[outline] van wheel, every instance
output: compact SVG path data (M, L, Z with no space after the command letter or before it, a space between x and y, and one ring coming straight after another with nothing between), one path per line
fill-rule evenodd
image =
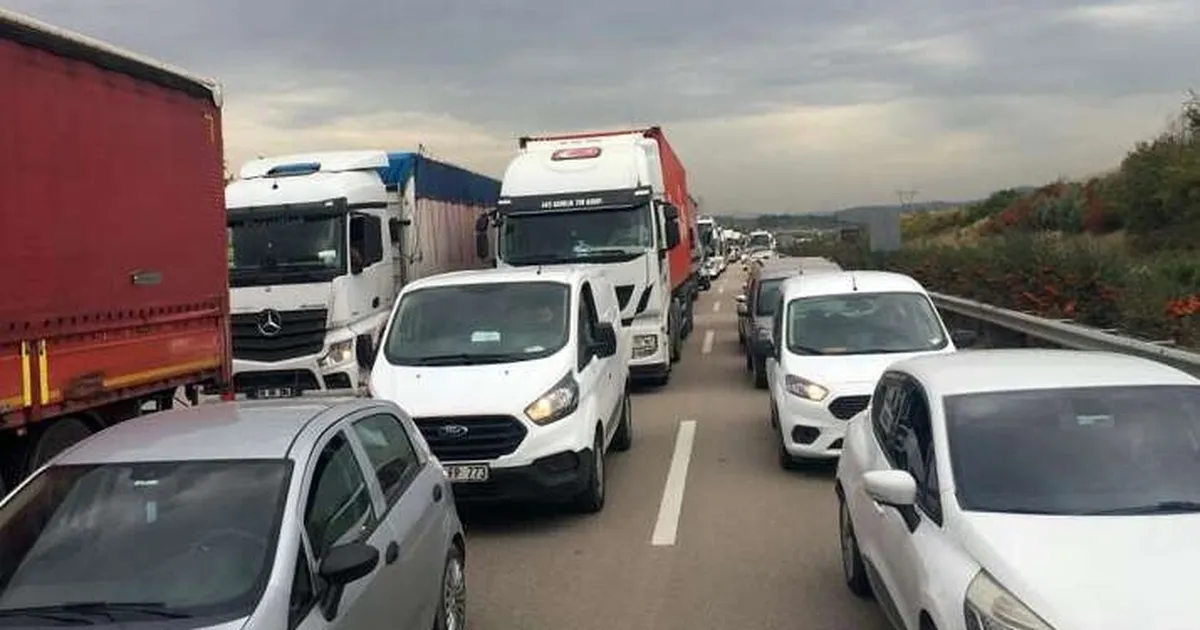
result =
M576 499L575 504L576 509L581 512L591 514L600 512L605 505L606 483L606 475L604 457L603 431L597 430L592 449L591 468L589 472L587 486Z
M622 452L629 450L631 447L633 438L632 429L632 421L631 398L627 390L623 395L623 400L621 404L620 418L618 427L610 447L615 451Z

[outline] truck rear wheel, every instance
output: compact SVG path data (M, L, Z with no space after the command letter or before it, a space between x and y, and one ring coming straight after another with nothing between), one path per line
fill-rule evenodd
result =
M95 433L91 426L84 420L78 417L69 416L48 422L30 438L26 459L24 474L26 476L35 471L51 459L70 447Z

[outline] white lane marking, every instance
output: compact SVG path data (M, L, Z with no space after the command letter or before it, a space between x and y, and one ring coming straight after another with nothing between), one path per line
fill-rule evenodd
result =
M713 312L718 312L720 311L721 303L722 302L719 301L715 302L713 308Z
M703 341L702 350L702 354L706 355L711 353L713 346L714 338L715 334L713 330L708 330L705 334Z
M656 546L673 546L676 541L687 474L694 443L696 423L693 419L680 422L673 454L664 489L657 520L652 536L651 545Z
M717 293L719 294L723 294L725 290L725 286L722 284L717 286Z

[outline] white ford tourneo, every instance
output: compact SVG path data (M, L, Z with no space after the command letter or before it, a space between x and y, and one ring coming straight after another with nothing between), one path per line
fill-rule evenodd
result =
M628 329L622 328L616 291L598 267L492 269L441 274L410 283L399 295L373 366L370 382L372 396L396 402L412 416L432 451L445 467L460 501L565 501L588 513L602 510L605 499L604 452L629 449L632 439L629 369L630 344Z
M831 459L840 456L847 421L866 407L876 384L890 363L924 354L947 353L974 343L974 331L956 331L952 338L924 288L917 281L905 275L876 271L840 271L792 277L781 284L779 306L775 309L767 361L772 426L778 431L780 466L790 469L797 459Z

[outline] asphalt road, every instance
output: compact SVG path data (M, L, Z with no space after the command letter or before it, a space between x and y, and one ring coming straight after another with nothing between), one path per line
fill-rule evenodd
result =
M607 505L600 514L580 517L551 510L503 508L463 512L468 538L469 627L476 630L885 630L888 626L874 603L855 599L844 586L840 567L832 464L796 473L780 469L769 423L767 393L753 388L737 343L735 298L744 276L738 267L731 266L697 304L696 327L667 387L636 394L633 404L635 436L631 451L609 455Z

